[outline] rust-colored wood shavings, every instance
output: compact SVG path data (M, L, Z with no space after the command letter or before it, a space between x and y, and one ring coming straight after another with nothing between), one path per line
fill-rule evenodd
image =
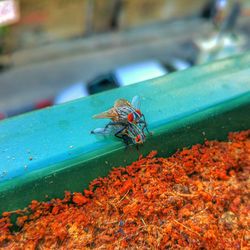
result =
M249 249L250 234L248 230L250 226L249 178L250 166L250 130L237 133L229 133L229 142L207 141L202 145L195 145L189 149L184 149L168 158L157 158L155 151L126 167L114 168L107 177L94 180L90 185L88 190L78 193L65 192L65 199L54 199L49 202L32 201L28 208L22 211L18 211L19 216L16 223L20 227L18 232L11 231L10 212L4 212L0 221L0 248L13 249L193 249Z

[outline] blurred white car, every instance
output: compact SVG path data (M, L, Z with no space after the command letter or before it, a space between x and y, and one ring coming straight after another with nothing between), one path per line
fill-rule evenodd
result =
M129 85L139 82L156 78L170 73L176 71L182 70L190 67L193 63L177 58L175 58L170 60L167 64L161 62L157 60L151 60L143 61L123 66L117 68L111 72L99 76L87 83L82 82L78 82L69 86L58 93L54 98L38 100L38 102L34 103L18 108L14 110L9 110L4 112L0 112L0 120L23 113L37 109L44 108L48 106L60 104L93 94L101 92L106 90Z
M107 74L101 75L89 82L87 86L89 94L93 94L104 91L110 89L129 85L143 81L153 79L167 74L176 71L187 69L193 65L191 62L176 58L170 60L168 64L165 64L157 60L149 60L135 63L123 66L117 68L113 71Z

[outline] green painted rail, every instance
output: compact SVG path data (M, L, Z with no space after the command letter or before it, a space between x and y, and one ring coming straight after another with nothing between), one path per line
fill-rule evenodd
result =
M195 67L152 80L143 82L130 86L113 90L71 102L5 120L0 122L0 212L25 207L32 199L47 200L56 197L63 197L64 190L81 191L87 187L90 181L99 176L105 176L113 166L125 165L137 159L140 154L146 154L153 150L158 150L159 154L165 156L172 154L176 149L202 142L206 139L225 139L228 132L250 128L250 53L210 64ZM105 138L91 135L90 131L94 128L103 126L106 122L105 120L93 120L91 116L111 107L117 98L124 98L131 99L135 95L140 95L142 100L142 110L145 115L153 135L138 152L134 147L126 150L122 142L110 137Z

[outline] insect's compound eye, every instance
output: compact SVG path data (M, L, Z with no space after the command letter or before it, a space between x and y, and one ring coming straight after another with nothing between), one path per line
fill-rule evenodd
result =
M141 117L142 116L141 112L138 108L136 111L136 113Z
M136 140L135 138L136 142L140 142L141 138L141 136L139 135L137 135Z
M129 113L127 117L127 118L129 122L133 122L134 118L133 114L131 113Z

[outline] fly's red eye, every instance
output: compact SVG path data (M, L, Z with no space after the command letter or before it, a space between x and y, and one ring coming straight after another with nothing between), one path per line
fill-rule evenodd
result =
M142 116L141 111L138 109L137 108L136 113L140 116Z
M127 117L127 118L129 122L133 122L134 118L133 114L131 113L129 113Z
M139 142L141 138L141 136L139 135L137 135L136 140L136 142Z

